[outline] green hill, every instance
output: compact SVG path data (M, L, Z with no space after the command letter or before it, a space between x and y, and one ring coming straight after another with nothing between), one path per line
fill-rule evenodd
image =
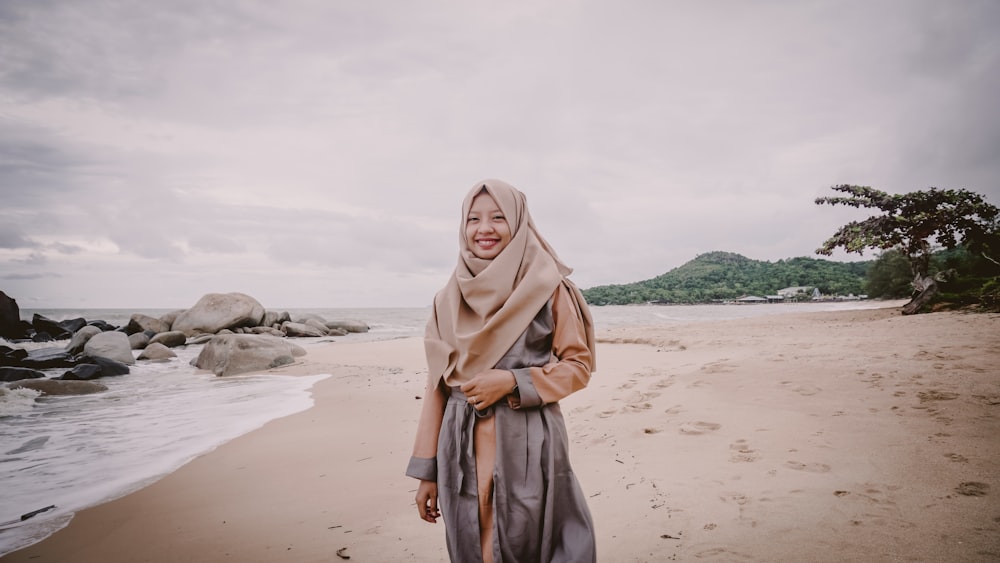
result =
M736 299L749 295L772 295L782 288L800 286L818 289L824 295L864 294L866 273L872 262L835 262L827 260L801 257L773 262L754 260L730 252L710 252L701 255L679 267L652 279L628 284L597 286L582 291L588 303L596 305L656 302L686 304Z

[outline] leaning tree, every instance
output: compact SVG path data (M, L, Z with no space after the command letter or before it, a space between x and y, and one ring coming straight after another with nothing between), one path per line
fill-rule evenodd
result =
M932 252L938 248L953 248L963 244L989 258L989 253L1000 250L987 245L997 237L1000 212L998 208L986 202L983 196L966 190L943 190L935 188L903 194L891 194L868 187L844 184L830 188L849 195L817 198L815 204L843 205L878 209L884 213L859 221L853 221L843 226L817 250L817 254L830 255L834 249L840 247L848 252L862 254L865 249L897 249L908 257L913 277L914 296L902 309L903 314L917 313L938 291L938 282L944 281L943 276L932 276L929 271Z

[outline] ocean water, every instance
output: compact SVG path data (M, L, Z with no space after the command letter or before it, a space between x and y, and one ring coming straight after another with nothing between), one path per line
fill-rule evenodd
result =
M174 348L178 357L164 363L138 362L128 375L97 380L109 388L107 392L87 396L41 397L29 390L9 390L0 397L0 473L4 482L0 492L0 556L39 541L67 524L75 511L117 498L153 482L195 458L274 419L312 407L311 386L328 376L322 373L306 377L251 375L220 378L196 370L190 363L200 351L201 345ZM836 302L793 304L657 306L608 306L591 308L598 329L603 327L676 324L798 312L884 307L884 302ZM380 309L289 309L290 314L316 313L327 319L358 319L370 324L371 332L340 337L295 339L308 350L329 340L357 342L421 336L430 308L384 308ZM100 319L119 326L127 324L132 312L160 316L166 309L125 310L121 309L22 309L21 316L28 321L35 312L55 320L83 317L88 320ZM17 345L28 348L64 347L68 341ZM51 506L55 507L23 521L21 515ZM61 375L62 369L47 371L49 377Z

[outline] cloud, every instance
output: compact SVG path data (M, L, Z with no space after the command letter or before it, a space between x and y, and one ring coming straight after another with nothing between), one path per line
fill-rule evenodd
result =
M23 279L11 290L47 303L185 305L207 291L247 287L278 301L292 282L296 299L334 304L425 305L456 263L459 202L475 180L497 176L525 190L539 229L573 268L579 286L652 278L712 249L772 260L810 254L836 228L854 218L851 211L814 205L832 184L855 183L899 193L933 186L971 189L1000 204L1000 112L1000 41L993 29L1000 9L992 2L963 0L958 7L929 0L681 3L638 0L621 4L581 2L421 5L400 1L384 3L225 1L218 0L141 4L112 0L0 4L0 194L0 276L59 272L62 278ZM108 274L130 289L107 288Z

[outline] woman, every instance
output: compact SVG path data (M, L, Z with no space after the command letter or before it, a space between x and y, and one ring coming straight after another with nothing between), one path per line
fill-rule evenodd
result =
M592 520L585 499L569 464L567 435L558 400L587 385L594 366L593 324L582 294L566 277L571 271L537 232L521 192L500 180L486 180L475 185L464 200L459 261L446 286L437 294L425 338L428 382L412 456L406 474L420 480L416 500L419 517L433 524L443 512L450 558L462 562L579 562L596 560Z

